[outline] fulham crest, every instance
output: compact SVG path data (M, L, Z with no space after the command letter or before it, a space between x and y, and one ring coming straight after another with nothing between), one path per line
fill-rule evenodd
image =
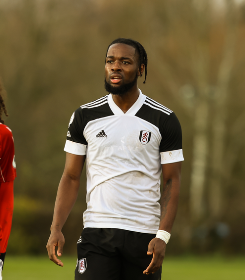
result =
M145 130L141 130L140 133L139 139L140 141L143 145L147 144L150 140L151 136L151 132Z
M78 262L78 271L81 275L82 274L86 271L87 265L87 263L86 258L82 258L84 259L80 259Z

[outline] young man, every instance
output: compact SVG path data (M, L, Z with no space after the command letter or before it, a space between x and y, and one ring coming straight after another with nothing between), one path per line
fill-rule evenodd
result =
M147 55L142 45L134 40L120 38L113 41L107 49L105 65L105 88L110 94L78 108L73 114L70 120L65 148L66 153L66 160L65 169L59 185L51 228L51 233L47 246L49 258L58 265L63 266L62 262L56 256L55 247L58 247L57 254L59 258L62 254L65 241L61 230L75 202L78 193L80 176L86 157L87 181L87 209L84 213L84 229L77 245L78 259L75 274L75 279L92 280L96 279L107 280L114 280L161 279L161 268L177 209L180 181L181 160L183 162L181 128L177 118L171 110L142 94L137 85L137 79L145 72L145 79L147 74ZM163 191L160 195L160 177L163 172Z
M0 280L2 279L2 272L8 241L10 235L12 222L14 193L13 195L14 180L16 176L16 168L14 158L14 143L12 133L10 129L4 124L2 117L3 112L7 117L7 112L5 106L2 96L2 92L3 88L0 80Z

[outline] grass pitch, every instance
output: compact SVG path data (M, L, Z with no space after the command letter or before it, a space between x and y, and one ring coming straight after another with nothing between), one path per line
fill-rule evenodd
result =
M226 259L219 257L207 257L203 258L199 257L167 257L164 262L163 265L162 279L167 280L224 280L228 280L232 279L236 280L245 279L245 258L236 258ZM74 280L74 271L76 263L76 257L61 257L64 264L63 268L57 266L50 261L47 256L37 257L32 257L28 256L24 257L14 257L7 255L6 257L6 261L3 273L3 280L47 280L51 279L68 280Z

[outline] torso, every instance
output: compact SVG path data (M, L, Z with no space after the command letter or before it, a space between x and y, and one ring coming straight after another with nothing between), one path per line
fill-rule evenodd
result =
M98 100L82 106L76 112L70 123L65 151L73 153L77 153L72 151L75 141L75 146L86 147L87 173L87 209L84 214L84 227L107 227L118 228L148 233L155 233L158 229L160 214L160 207L159 202L160 196L161 152L167 152L164 150L163 131L162 127L173 112L160 104L158 105L141 93L139 98L131 108L125 113L114 103L111 94ZM181 140L179 143L173 144L172 150L181 149Z

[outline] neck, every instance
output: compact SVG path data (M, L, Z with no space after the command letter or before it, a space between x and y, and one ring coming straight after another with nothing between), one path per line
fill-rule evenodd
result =
M113 100L118 107L125 113L128 111L137 100L139 96L140 92L137 86L136 89L134 88L127 92L123 95L118 95L112 94L112 96Z

